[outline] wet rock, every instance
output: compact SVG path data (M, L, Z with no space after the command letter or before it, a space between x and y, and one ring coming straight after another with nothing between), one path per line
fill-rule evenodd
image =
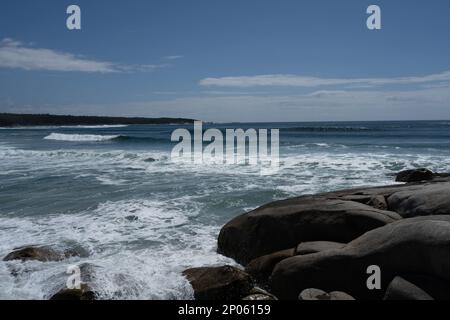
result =
M231 266L224 266L220 267L214 267L194 268L183 271L183 274L189 281L193 287L195 299L198 300L240 300L248 295L253 287L253 282L250 275L241 270Z
M303 255L316 253L328 250L335 250L342 249L346 244L336 242L322 241L317 241L313 242L305 242L301 243L296 247L295 251L295 255Z
M249 274L255 279L258 284L265 286L273 270L278 263L283 260L294 256L294 248L277 252L264 256L257 258L253 260L246 266L245 271Z
M450 259L448 259L448 249L450 245L450 216L430 216L417 219L405 219L368 232L339 250L332 250L310 255L297 256L286 259L277 264L270 279L271 292L281 299L296 299L299 292L309 288L319 287L327 291L342 291L347 292L358 299L381 299L387 287L394 277L403 273L412 273L423 274L450 282ZM379 266L382 272L382 290L368 290L366 283L368 277L367 268L372 265Z
M218 241L218 252L234 259L244 265L256 258L275 252L297 246L299 242L316 241L330 241L346 243L355 239L368 231L384 226L401 218L398 214L388 211L379 210L361 203L336 199L328 199L322 196L310 196L275 202L238 217L231 221L222 228Z
M423 168L419 169L407 170L401 172L397 174L396 179L397 182L405 182L409 183L414 182L428 181L431 180L435 177L435 174L431 171L427 169Z
M126 216L125 219L130 222L135 222L139 220L139 218L137 216L133 215L128 215L130 216Z
M85 300L96 300L97 295L94 290L93 290L87 285L83 284L80 289L68 289L66 288L59 291L50 298L50 300L76 301Z
M48 247L40 246L42 247L33 246L29 246L31 247L26 247L18 248L4 257L3 261L8 261L19 260L23 262L28 261L38 261L42 262L57 261L63 260L66 256Z
M412 283L406 280L401 277L395 277L389 285L384 296L384 300L434 300L430 295L420 288Z
M78 257L84 258L89 257L90 253L88 250L83 247L79 245L72 245L72 246L64 250L64 256L65 258Z

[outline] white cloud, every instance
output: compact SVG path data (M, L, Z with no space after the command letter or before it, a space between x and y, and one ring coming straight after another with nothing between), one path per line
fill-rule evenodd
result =
M306 87L314 87L340 85L378 86L383 85L396 85L419 84L440 81L450 81L450 71L444 72L425 76L405 77L383 78L325 78L296 75L285 75L281 74L269 75L245 76L213 78L207 78L200 81L200 85L205 86L232 87L250 87L273 86Z
M201 119L207 121L234 122L317 121L381 120L417 120L450 119L450 87L420 89L414 91L406 90L384 91L321 90L312 93L291 95L235 95L213 96L209 95L150 100L137 102L129 102L123 101L115 103L72 105L55 104L47 107L37 106L33 108L17 105L6 105L0 101L0 111L7 112L30 112L68 114L114 115L122 116L177 117Z
M156 69L170 66L169 64L153 65L123 65L107 62L91 60L69 53L62 52L49 49L40 48L36 48L24 45L23 43L9 38L5 38L0 43L0 68L20 69L29 71L40 70L66 72L108 73L127 72L150 72Z
M173 55L169 56L165 56L164 59L169 60L175 60L183 58L183 56L181 55Z

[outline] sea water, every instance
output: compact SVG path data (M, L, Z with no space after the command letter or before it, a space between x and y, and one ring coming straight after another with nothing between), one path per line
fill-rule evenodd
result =
M0 259L16 248L28 245L47 245L56 248L81 247L90 254L57 262L0 262L0 299L47 299L67 278L66 270L70 266L85 263L95 264L97 271L94 286L102 299L192 299L192 290L181 274L185 268L235 263L216 253L217 236L221 226L234 217L271 201L302 195L353 187L392 184L396 173L405 169L423 167L442 172L450 171L450 121L415 122L279 123L225 124L208 124L204 128L280 129L280 169L275 175L261 175L258 167L246 165L201 165L171 162L170 153L175 144L170 141L171 132L181 126L169 125L40 127L0 129Z

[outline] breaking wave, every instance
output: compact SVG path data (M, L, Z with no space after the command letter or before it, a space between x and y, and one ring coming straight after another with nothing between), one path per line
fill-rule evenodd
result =
M120 137L119 135L101 135L79 134L66 134L56 133L52 133L43 139L48 140L66 141L75 142L95 142L112 140L116 139Z

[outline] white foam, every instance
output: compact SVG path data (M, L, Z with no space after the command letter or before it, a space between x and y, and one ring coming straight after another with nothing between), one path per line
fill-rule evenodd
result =
M95 142L106 141L115 139L119 137L119 135L99 135L77 134L66 134L56 133L52 133L43 139L48 140L66 141L73 142Z
M4 127L0 127L0 130L46 130L51 129L66 128L71 129L69 128L76 129L97 129L118 128L122 128L130 126L128 125L76 125L70 126L26 126Z
M197 210L190 205L191 211L185 210L191 199L187 197L165 201L141 199L102 203L96 209L75 214L64 214L35 217L0 217L0 228L8 231L0 233L0 255L3 256L17 247L33 244L52 244L56 246L69 242L77 242L92 253L88 258L74 258L58 262L41 263L37 262L0 262L0 299L47 299L67 278L66 271L68 266L87 262L99 267L93 288L105 299L192 299L192 289L181 274L183 270L190 267L225 264L235 264L231 260L217 254L216 247L217 226L199 224L196 220ZM10 268L18 268L19 272L16 277L10 275ZM131 214L135 220L127 219Z

